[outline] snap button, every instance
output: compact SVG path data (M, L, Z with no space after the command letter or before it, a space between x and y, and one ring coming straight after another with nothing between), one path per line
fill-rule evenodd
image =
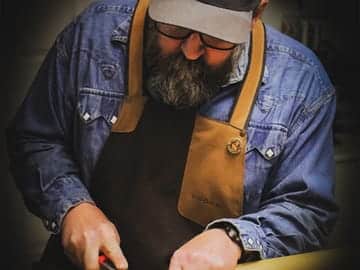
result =
M85 114L84 112L83 119L84 120L86 121L90 119L90 114L86 112Z
M51 225L51 229L54 230L55 230L57 226L55 222L52 222Z
M265 153L266 157L270 159L271 158L274 156L274 150L273 152L272 148L268 148L270 149L267 149Z
M108 80L113 78L116 72L116 70L114 66L112 65L107 64L103 64L102 66L102 70L105 78L108 79Z
M115 124L116 123L118 118L115 116L112 117L110 122L113 124Z
M230 139L230 140L227 145L227 151L231 154L236 155L234 154L239 154L241 151L241 139L238 137L237 137Z
M123 36L117 35L118 36L114 36L113 39L114 41L118 41L118 42L126 44L128 40L128 37L127 36Z

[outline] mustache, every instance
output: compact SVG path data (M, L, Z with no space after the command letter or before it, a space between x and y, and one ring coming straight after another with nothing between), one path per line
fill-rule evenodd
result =
M202 56L195 60L188 60L181 51L167 56L163 56L159 53L160 54L155 54L153 58L154 60L150 62L148 68L146 68L147 71L156 72L154 73L160 72L164 74L168 73L172 74L175 72L178 74L179 78L186 77L186 75L193 77L198 77L198 79L205 79L207 76L210 81L214 79L219 79L218 73L219 75L223 69L216 69L208 65L205 60L203 56ZM180 72L182 68L186 72ZM158 59L157 62L155 59Z

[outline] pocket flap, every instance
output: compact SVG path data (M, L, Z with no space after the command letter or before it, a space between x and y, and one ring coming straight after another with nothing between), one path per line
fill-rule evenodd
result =
M287 132L286 128L282 126L274 125L268 124L270 125L249 125L248 131L247 136L248 134L248 139L247 143L246 152L249 152L255 149L267 160L272 160L279 156L282 150L287 136Z
M79 114L81 119L86 123L91 122L101 117L105 119L109 124L113 124L114 119L117 115L117 113L120 102L123 98L123 94L111 91L107 91L95 89L85 88L81 88L79 92L78 109Z

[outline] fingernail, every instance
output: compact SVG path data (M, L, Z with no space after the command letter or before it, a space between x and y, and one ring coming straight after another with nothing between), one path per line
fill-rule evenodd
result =
M124 263L121 263L115 266L116 268L116 269L120 270L124 270L128 269L128 265L127 262L122 262Z
M121 264L119 268L117 269L122 270L127 270L128 269L128 265L126 264Z

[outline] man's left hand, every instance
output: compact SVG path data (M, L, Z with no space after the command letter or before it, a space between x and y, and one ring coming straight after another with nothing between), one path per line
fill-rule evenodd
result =
M224 230L220 229L211 229L201 233L186 243L175 252L172 257L170 263L169 270L234 270L241 255L241 248L228 237Z

